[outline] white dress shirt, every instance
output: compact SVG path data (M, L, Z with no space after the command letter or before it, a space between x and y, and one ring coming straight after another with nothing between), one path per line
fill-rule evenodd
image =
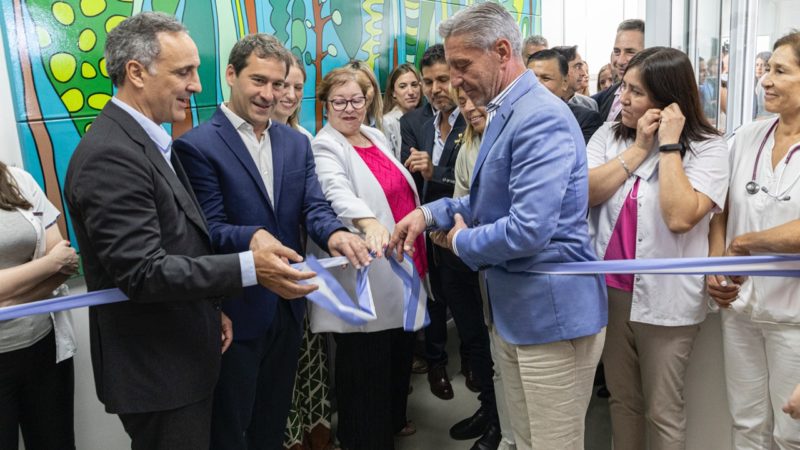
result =
M271 119L267 125L261 137L256 136L253 126L228 108L226 104L222 103L219 107L237 131L258 169L270 200L274 205L274 182L272 150L270 137L268 132L271 125Z

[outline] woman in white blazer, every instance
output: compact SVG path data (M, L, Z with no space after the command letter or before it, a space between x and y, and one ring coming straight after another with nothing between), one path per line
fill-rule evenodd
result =
M393 272L383 253L396 222L420 204L412 178L394 157L382 132L362 124L366 109L366 94L370 86L348 68L339 68L329 73L318 88L318 101L324 102L328 122L312 142L318 178L327 198L343 223L355 232L361 233L376 256L369 266L369 287L375 306L377 319L361 326L350 325L323 309L312 305L310 312L313 332L332 332L337 345L335 361L337 402L339 410L338 436L344 450L392 449L395 435L406 435L414 432L413 424L405 417L414 339L413 333L404 330L404 290L402 282ZM413 257L416 270L422 278L427 270L424 241L420 239ZM355 275L353 267L334 273L351 296L355 290ZM417 324L421 327L425 313L425 293L421 292L417 299Z

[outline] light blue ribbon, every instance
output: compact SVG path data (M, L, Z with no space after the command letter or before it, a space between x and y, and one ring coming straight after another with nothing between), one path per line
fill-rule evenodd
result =
M369 265L357 270L356 291L356 300L352 299L337 280L327 269L332 267L343 266L349 263L346 257L338 257L319 259L309 255L304 262L291 265L297 269L314 271L318 275L314 279L301 281L302 284L317 284L321 287L307 296L309 300L326 309L349 324L362 325L377 318L369 289L368 277ZM0 321L31 315L55 312L71 309L109 304L128 300L127 296L119 289L103 290L0 308ZM393 271L402 280L404 287L404 328L410 332L425 326L430 322L426 311L421 323L417 320L420 288L421 283L412 262L410 271L406 271L401 263L392 258L388 258ZM407 255L404 261L412 261Z
M707 274L800 277L800 255L770 255L764 256L698 258L669 258L559 263L544 263L528 268L526 272L556 275L612 273L699 275ZM310 255L305 262L292 265L301 270L308 268L314 270L327 287L326 292L316 291L306 297L351 324L362 325L376 317L368 289L368 266L357 271L357 299L353 301L327 268L349 264L345 257L337 257L318 260ZM51 313L70 309L114 303L127 300L126 296L118 289L103 290L0 308L0 320L7 320L29 315ZM420 324L419 311L421 282L410 257L406 256L403 264L392 258L388 258L393 271L402 280L404 288L404 328L409 331L418 329L430 322L426 311Z

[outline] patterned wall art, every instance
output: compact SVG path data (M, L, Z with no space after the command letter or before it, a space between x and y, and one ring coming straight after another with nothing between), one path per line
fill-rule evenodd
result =
M113 94L113 87L106 71L103 50L107 33L127 17L142 11L159 11L174 15L186 25L198 47L201 59L200 76L203 90L193 98L186 122L166 127L176 137L191 127L211 117L217 105L229 96L224 76L229 50L240 37L256 32L272 33L305 62L308 75L302 105L301 123L309 130L318 129L323 121L321 105L314 101L315 86L325 73L354 59L367 61L383 86L393 67L404 62L418 62L427 45L441 41L437 33L438 24L476 0L431 1L426 0L44 0L3 0L0 4L6 56L24 167L39 181L51 201L64 212L62 188L69 160L81 137ZM525 36L541 31L541 0L506 0L500 1L517 19ZM59 223L63 234L76 242L65 213Z

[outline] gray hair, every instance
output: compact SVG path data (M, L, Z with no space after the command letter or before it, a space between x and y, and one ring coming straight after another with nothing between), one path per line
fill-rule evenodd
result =
M522 43L521 31L513 16L502 5L487 2L476 4L457 13L452 17L439 25L439 35L444 39L454 35L466 35L466 46L487 50L491 49L498 39L506 39L510 42L512 54L521 55Z
M108 33L106 40L104 55L108 74L114 86L119 87L124 83L127 63L131 61L136 61L140 63L150 72L153 64L159 56L161 49L158 37L159 33L188 33L187 29L175 17L159 12L143 12L126 19Z
M618 25L617 32L618 33L625 31L637 31L643 34L645 33L645 22L640 19L628 19L623 21Z
M546 38L540 35L533 35L526 38L523 43L523 47L530 45L548 47L550 47Z
M275 59L284 63L287 75L294 62L294 57L275 36L262 33L257 33L245 36L234 45L229 56L228 64L232 66L237 76L247 65L247 60L251 54L255 54L258 58L265 59Z

